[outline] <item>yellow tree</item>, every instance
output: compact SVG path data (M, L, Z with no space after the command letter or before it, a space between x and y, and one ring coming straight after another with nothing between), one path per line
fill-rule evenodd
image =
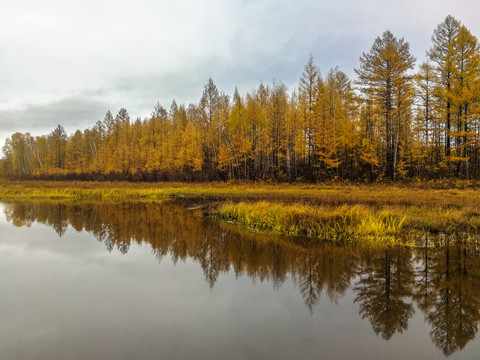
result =
M191 172L200 172L202 169L202 165L204 161L203 157L202 140L202 132L198 129L195 126L191 121L186 126L184 131L182 135L182 144L179 156L181 160L186 174L191 174Z
M355 169L355 156L359 137L358 108L359 108L357 98L352 88L351 81L345 73L336 68L331 71L329 75L333 80L327 81L327 83L333 84L334 96L332 97L334 109L335 134L337 146L336 157L340 162L337 173L341 176L346 177L353 177Z
M49 154L49 161L53 173L63 173L65 166L65 151L67 140L67 135L64 129L61 125L58 125L50 134L48 138Z
M23 134L16 131L6 143L3 149L7 159L11 161L12 174L17 176L24 177L31 175L33 171L32 167L33 163L34 147L34 141L29 133Z
M204 144L204 155L203 157L205 162L204 167L207 177L214 178L216 177L216 171L217 167L215 163L216 162L220 140L220 95L218 90L212 79L210 78L204 87L204 91L200 100L198 108L203 132Z
M479 79L480 58L478 41L465 26L461 26L453 42L453 61L454 69L452 79L452 101L456 111L456 131L451 133L455 140L455 158L457 161L457 174L463 173L468 179L469 175L469 168L468 163L476 137L474 125L479 115L472 111L479 99L477 90Z
M336 76L340 76L337 69L330 71L325 81L319 81L319 89L316 102L316 111L318 120L315 137L316 153L318 157L318 167L322 176L335 174L331 171L337 169L341 162L338 156L337 150L338 146L338 136L342 123L346 121L346 109L344 109L340 92L340 85Z
M319 97L319 87L322 83L319 69L314 63L313 56L310 56L305 67L300 79L298 96L299 108L302 115L303 124L302 129L304 139L301 146L302 150L302 156L305 158L307 174L313 174L313 167L315 164L315 146L314 142L315 132L317 128L316 109L316 103Z
M65 166L67 173L74 174L79 174L85 172L84 165L83 140L83 136L82 131L78 130L67 140L65 151L66 155Z
M267 153L267 167L272 178L279 178L285 176L285 166L286 135L285 137L288 111L288 99L286 86L282 83L274 83L269 97L268 102L266 121L264 131L264 140Z
M299 106L298 94L294 90L290 97L287 117L286 132L286 161L287 175L289 182L297 179L299 172L299 162L305 154L305 145L302 125L303 121Z
M247 160L249 164L249 168L248 170L250 179L256 179L262 176L264 171L265 166L264 159L266 156L264 136L264 129L266 125L266 117L269 93L271 91L261 83L257 90L251 94L246 94L246 112L247 132L251 145L250 153L252 158Z
M169 162L171 165L171 171L176 172L183 172L183 161L179 155L181 151L182 141L182 137L186 127L188 123L188 119L187 112L184 105L178 106L174 99L170 108L169 117L172 123L173 130L173 134L169 140L169 150L168 154L169 158Z
M435 68L437 84L435 91L435 95L440 105L438 109L443 120L444 128L444 144L447 158L451 156L451 134L453 123L452 118L453 110L452 87L453 83L454 63L453 59L454 55L454 42L461 25L454 17L449 15L434 31L432 38L432 46L428 53L431 61L435 64Z
M359 68L354 70L358 76L358 83L367 100L373 104L382 121L382 146L385 174L392 181L395 177L396 168L400 160L401 141L408 127L409 109L412 101L411 76L406 72L414 66L415 58L409 53L409 44L402 39L398 39L389 31L385 31L381 37L376 38L369 52L361 55Z

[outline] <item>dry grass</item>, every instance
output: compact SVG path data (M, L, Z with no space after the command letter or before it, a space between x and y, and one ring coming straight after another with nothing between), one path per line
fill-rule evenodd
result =
M479 235L480 229L480 192L473 186L445 188L420 184L410 187L399 185L386 185L300 184L292 185L286 184L242 183L237 184L215 183L153 183L97 182L9 181L0 180L0 200L66 199L73 200L137 200L160 201L173 197L200 198L207 202L213 199L229 203L218 210L223 218L241 223L257 231L311 237L341 241L391 244L399 242L397 238L427 233L452 235L457 234Z
M288 205L266 202L247 203L241 202L235 204L231 203L221 206L218 212L221 218L244 225L253 230L257 231L296 236L304 236L344 243L354 243L358 245L377 246L391 246L397 244L406 244L415 245L415 239L420 239L423 234L442 234L450 236L471 235L478 235L480 231L480 211L470 207L456 208L447 207L405 206L371 207L360 205L344 205L337 207L316 206L300 204L292 204Z
M335 184L331 185L279 184L274 185L253 183L230 184L222 183L147 183L112 182L69 182L39 181L12 181L0 180L0 198L16 198L20 199L47 198L149 198L180 197L198 197L228 199L242 201L268 201L312 204L319 205L359 204L377 206L393 205L412 206L480 206L480 192L474 188L458 189L439 189L416 187L380 185L349 185Z

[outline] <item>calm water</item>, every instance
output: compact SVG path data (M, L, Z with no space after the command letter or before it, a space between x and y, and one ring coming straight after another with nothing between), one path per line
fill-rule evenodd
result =
M435 359L447 357L454 359L479 359L480 344L477 334L480 317L480 248L454 246L440 249L369 251L336 247L329 244L313 245L276 237L257 236L202 215L202 210L183 203L150 204L138 203L111 204L107 203L0 203L0 359L347 359Z

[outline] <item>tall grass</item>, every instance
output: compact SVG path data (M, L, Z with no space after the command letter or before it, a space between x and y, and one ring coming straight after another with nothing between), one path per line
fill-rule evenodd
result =
M241 202L235 204L231 203L221 206L218 211L218 215L223 219L242 224L253 230L258 231L297 236L303 236L338 242L372 246L388 246L396 244L414 244L413 240L418 239L424 234L465 235L478 235L480 231L480 210L471 207L459 208L427 207L410 207L398 206L378 208L361 205L344 205L337 207L316 206L299 204L284 205L277 203L263 202L249 203Z
M248 203L242 202L235 204L227 204L220 207L217 213L221 218L243 224L254 230L296 236L303 236L338 242L353 242L358 244L367 242L371 245L375 243L388 244L396 243L395 235L399 234L403 224L404 218L388 211L381 211L375 214L370 209L359 205L351 206L345 205L337 208L315 207L297 204L293 205L285 205L266 202Z
M311 237L336 241L379 244L399 243L401 237L422 234L459 234L478 235L480 231L480 192L473 187L436 189L432 188L378 185L306 184L269 184L239 183L235 184L217 183L153 183L95 182L12 181L0 180L0 200L66 199L73 200L127 200L162 201L174 197L195 198L207 202L214 199L221 203L232 202L220 207L218 213L222 218L243 224L256 231Z

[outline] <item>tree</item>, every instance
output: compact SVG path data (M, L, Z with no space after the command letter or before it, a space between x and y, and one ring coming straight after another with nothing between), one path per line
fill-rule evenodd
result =
M282 83L274 83L269 97L267 111L266 121L264 131L264 139L268 160L267 164L270 174L270 176L276 179L280 176L284 174L283 169L285 154L285 138L288 109L287 87Z
M79 129L68 140L65 147L65 166L66 170L70 173L81 173L85 172L84 163L83 134Z
M436 80L433 67L430 63L425 62L420 65L419 72L414 77L416 88L416 94L418 101L417 105L418 109L417 116L420 128L418 129L421 133L421 140L427 147L434 143L438 143L438 135L436 131L436 119L434 109L434 104L433 95L435 88L435 82Z
M205 170L207 171L207 175L214 176L217 168L216 161L220 139L220 95L218 90L211 77L204 87L204 90L198 106L203 133L202 135L205 140L204 143L204 152Z
M432 38L433 45L427 54L432 62L436 63L435 70L437 78L436 96L441 103L441 115L444 120L446 156L450 156L451 151L452 107L452 95L451 93L454 69L453 56L454 51L453 44L460 28L460 22L450 15L434 30Z
M359 274L358 280L354 287L354 290L356 294L355 301L359 303L359 311L362 318L367 318L370 322L375 333L382 336L387 341L397 332L401 333L408 328L408 320L414 315L414 310L413 306L407 299L411 294L414 282L413 269L410 260L408 260L411 256L409 250L399 248L393 251L388 249L383 253L372 253L372 258L366 266L362 268Z
M299 105L303 121L303 127L302 127L304 139L302 146L302 155L305 159L308 173L313 173L312 167L315 165L314 152L314 136L316 128L316 124L317 118L315 109L318 98L319 86L321 83L320 71L314 63L312 54L310 55L300 79L298 95L299 99Z
M478 41L465 26L461 26L453 43L454 52L453 57L454 71L452 81L452 98L456 113L456 131L451 135L455 137L455 158L461 161L457 161L457 174L463 173L468 179L469 173L468 161L473 149L472 144L476 144L476 138L475 123L478 118L478 113L472 111L478 104L480 97L478 91L479 76L480 56Z
M62 125L58 125L52 132L49 137L49 151L53 156L51 159L53 166L57 169L64 169L65 163L65 149L67 141L67 135Z
M398 39L388 30L375 40L370 52L361 54L359 68L354 70L358 76L358 82L365 97L366 102L371 101L382 122L383 131L380 135L384 148L384 159L386 175L392 181L395 177L395 171L398 163L401 138L408 126L407 115L412 99L411 76L406 72L414 67L415 58L409 53L409 44L402 39Z

